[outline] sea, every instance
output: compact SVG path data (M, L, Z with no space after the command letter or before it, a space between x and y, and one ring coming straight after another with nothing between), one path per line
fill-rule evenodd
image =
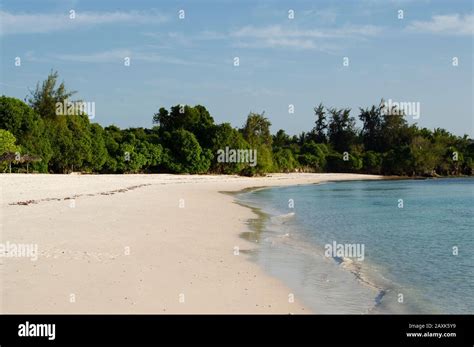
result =
M255 251L249 251L250 258L262 266L268 273L284 282L289 289L288 298L300 301L315 313L330 314L361 314L365 313L384 314L473 314L474 308L474 178L439 178L433 179L328 182L317 184L258 189L241 193L237 197L238 202L253 209L258 217L248 221L251 232L242 233L242 237L259 244Z

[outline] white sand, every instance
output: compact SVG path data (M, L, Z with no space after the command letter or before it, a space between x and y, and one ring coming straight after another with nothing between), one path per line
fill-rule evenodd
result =
M0 244L38 244L38 261L27 258L0 257L0 312L7 313L302 313L310 312L297 298L292 303L287 299L292 290L278 280L267 275L243 253L234 256L234 246L245 251L259 246L243 239L238 235L247 229L245 221L256 216L251 210L234 203L234 198L219 191L237 191L248 187L305 184L332 180L377 179L381 176L346 174L274 174L269 177L251 178L232 176L146 175L48 175L0 174ZM107 195L104 193L146 184L138 188ZM12 203L37 200L27 205L12 205ZM184 208L179 207L180 199L184 199ZM74 201L63 199L75 196Z

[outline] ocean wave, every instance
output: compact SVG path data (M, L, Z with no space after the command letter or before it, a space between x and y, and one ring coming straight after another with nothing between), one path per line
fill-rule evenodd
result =
M291 212L289 213L273 216L270 219L271 223L276 224L284 224L295 217L295 212Z

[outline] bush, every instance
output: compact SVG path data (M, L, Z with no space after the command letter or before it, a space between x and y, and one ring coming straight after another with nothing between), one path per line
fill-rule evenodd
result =
M204 173L208 171L210 167L211 160L213 156L211 150L202 150L202 149L194 135L190 132L183 129L173 131L170 135L170 147L165 156L163 164L166 169L175 173Z
M280 149L273 153L274 170L272 171L285 172L292 172L298 166L298 162L297 161L294 157L292 151L289 149Z
M364 172L372 174L380 174L382 170L382 155L379 153L372 151L367 151L363 156L363 168Z
M326 157L327 163L327 171L332 172L339 172L343 173L350 172L358 172L362 168L363 164L363 160L359 156L348 154L348 160L344 160L344 155L339 153L331 153Z

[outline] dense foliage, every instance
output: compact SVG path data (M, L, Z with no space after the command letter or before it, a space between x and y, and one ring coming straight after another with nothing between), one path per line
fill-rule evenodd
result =
M96 123L91 123L87 114L57 114L56 103L63 103L71 98L74 92L68 92L63 83L57 86L58 73L51 73L45 82L38 84L26 103L18 99L5 96L0 96L0 169L5 171L10 167L15 172L23 172L25 161L29 164L30 170L37 172L66 173L74 171L102 173L168 172L175 173L215 173L253 175L271 172L353 172L392 175L425 176L448 175L472 175L474 167L474 144L471 138L456 136L442 129L431 130L408 124L402 112L387 112L381 105L359 110L358 117L362 125L359 129L350 109L327 108L320 104L314 109L316 126L310 131L293 137L280 130L273 136L270 132L270 121L262 114L250 113L242 129L233 128L229 123L217 124L204 106L175 105L169 111L162 107L153 117L154 127L150 129L138 128L120 129L113 125L104 128ZM247 150L256 150L257 160L254 166L244 160L219 161L217 152L224 149Z

